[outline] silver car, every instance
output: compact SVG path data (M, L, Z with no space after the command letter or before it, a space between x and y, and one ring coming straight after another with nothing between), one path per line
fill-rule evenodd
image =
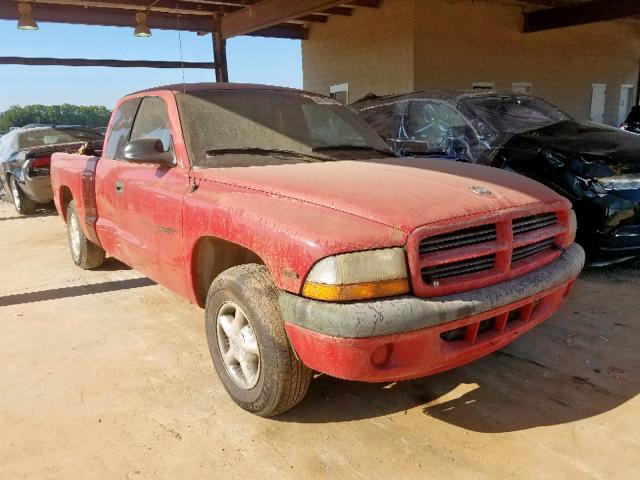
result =
M93 129L79 126L42 126L15 129L0 137L0 186L4 189L7 200L12 202L20 215L28 215L34 213L39 206L52 202L53 195L49 173L50 167L51 155L56 152L63 152L76 153L80 148L97 152L102 148L103 136Z

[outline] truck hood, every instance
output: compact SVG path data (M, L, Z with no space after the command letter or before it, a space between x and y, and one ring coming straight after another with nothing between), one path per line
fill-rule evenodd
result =
M495 168L456 162L444 162L438 159L387 158L367 161L335 161L268 166L194 170L193 176L200 180L217 182L285 197L322 206L350 214L402 230L408 233L419 226L492 212L543 203L551 204L560 201L561 197L542 185L519 175Z

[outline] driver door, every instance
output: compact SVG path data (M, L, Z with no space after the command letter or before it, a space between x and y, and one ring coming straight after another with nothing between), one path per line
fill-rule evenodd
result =
M166 152L172 152L176 160L175 165L171 166L151 160L147 163L122 162L118 174L118 180L121 186L121 235L124 260L130 265L156 281L179 293L185 293L184 274L182 211L184 196L189 189L188 160L177 157L174 146L174 132L181 132L173 95L159 93L158 96L144 96L136 116L131 133L130 141L146 138L160 139Z

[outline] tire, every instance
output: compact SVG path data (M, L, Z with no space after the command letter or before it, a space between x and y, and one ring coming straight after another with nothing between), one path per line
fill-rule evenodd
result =
M67 211L67 234L69 247L72 259L76 265L86 270L96 268L102 265L104 262L106 254L102 248L88 240L83 231L80 225L80 221L77 214L75 206L75 201L71 201L68 206Z
M36 203L25 195L14 176L9 176L9 185L10 191L14 206L17 212L21 215L30 215L35 213L37 207Z
M289 343L280 314L278 300L278 292L265 266L250 264L231 268L220 275L212 284L208 293L205 312L206 335L212 360L219 377L230 397L243 409L263 417L275 416L294 407L307 395L313 372L297 359ZM239 358L246 364L241 367Z

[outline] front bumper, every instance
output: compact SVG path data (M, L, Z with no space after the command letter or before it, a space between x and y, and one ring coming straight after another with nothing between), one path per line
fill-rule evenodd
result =
M377 382L402 380L429 375L465 364L503 347L553 314L561 305L584 264L584 251L577 245L573 245L553 262L533 272L503 283L451 296L426 299L407 296L386 300L340 304L310 300L283 292L280 296L280 304L286 330L293 347L302 362L310 368L343 379Z
M613 262L619 259L640 255L640 191L630 191L613 192L605 196L576 205L576 212L578 216L578 231L577 240L587 251L590 263L600 263L605 264L609 261Z
M602 239L596 248L594 256L598 259L605 259L629 256L636 256L640 255L640 224L636 225L625 225L619 226Z

